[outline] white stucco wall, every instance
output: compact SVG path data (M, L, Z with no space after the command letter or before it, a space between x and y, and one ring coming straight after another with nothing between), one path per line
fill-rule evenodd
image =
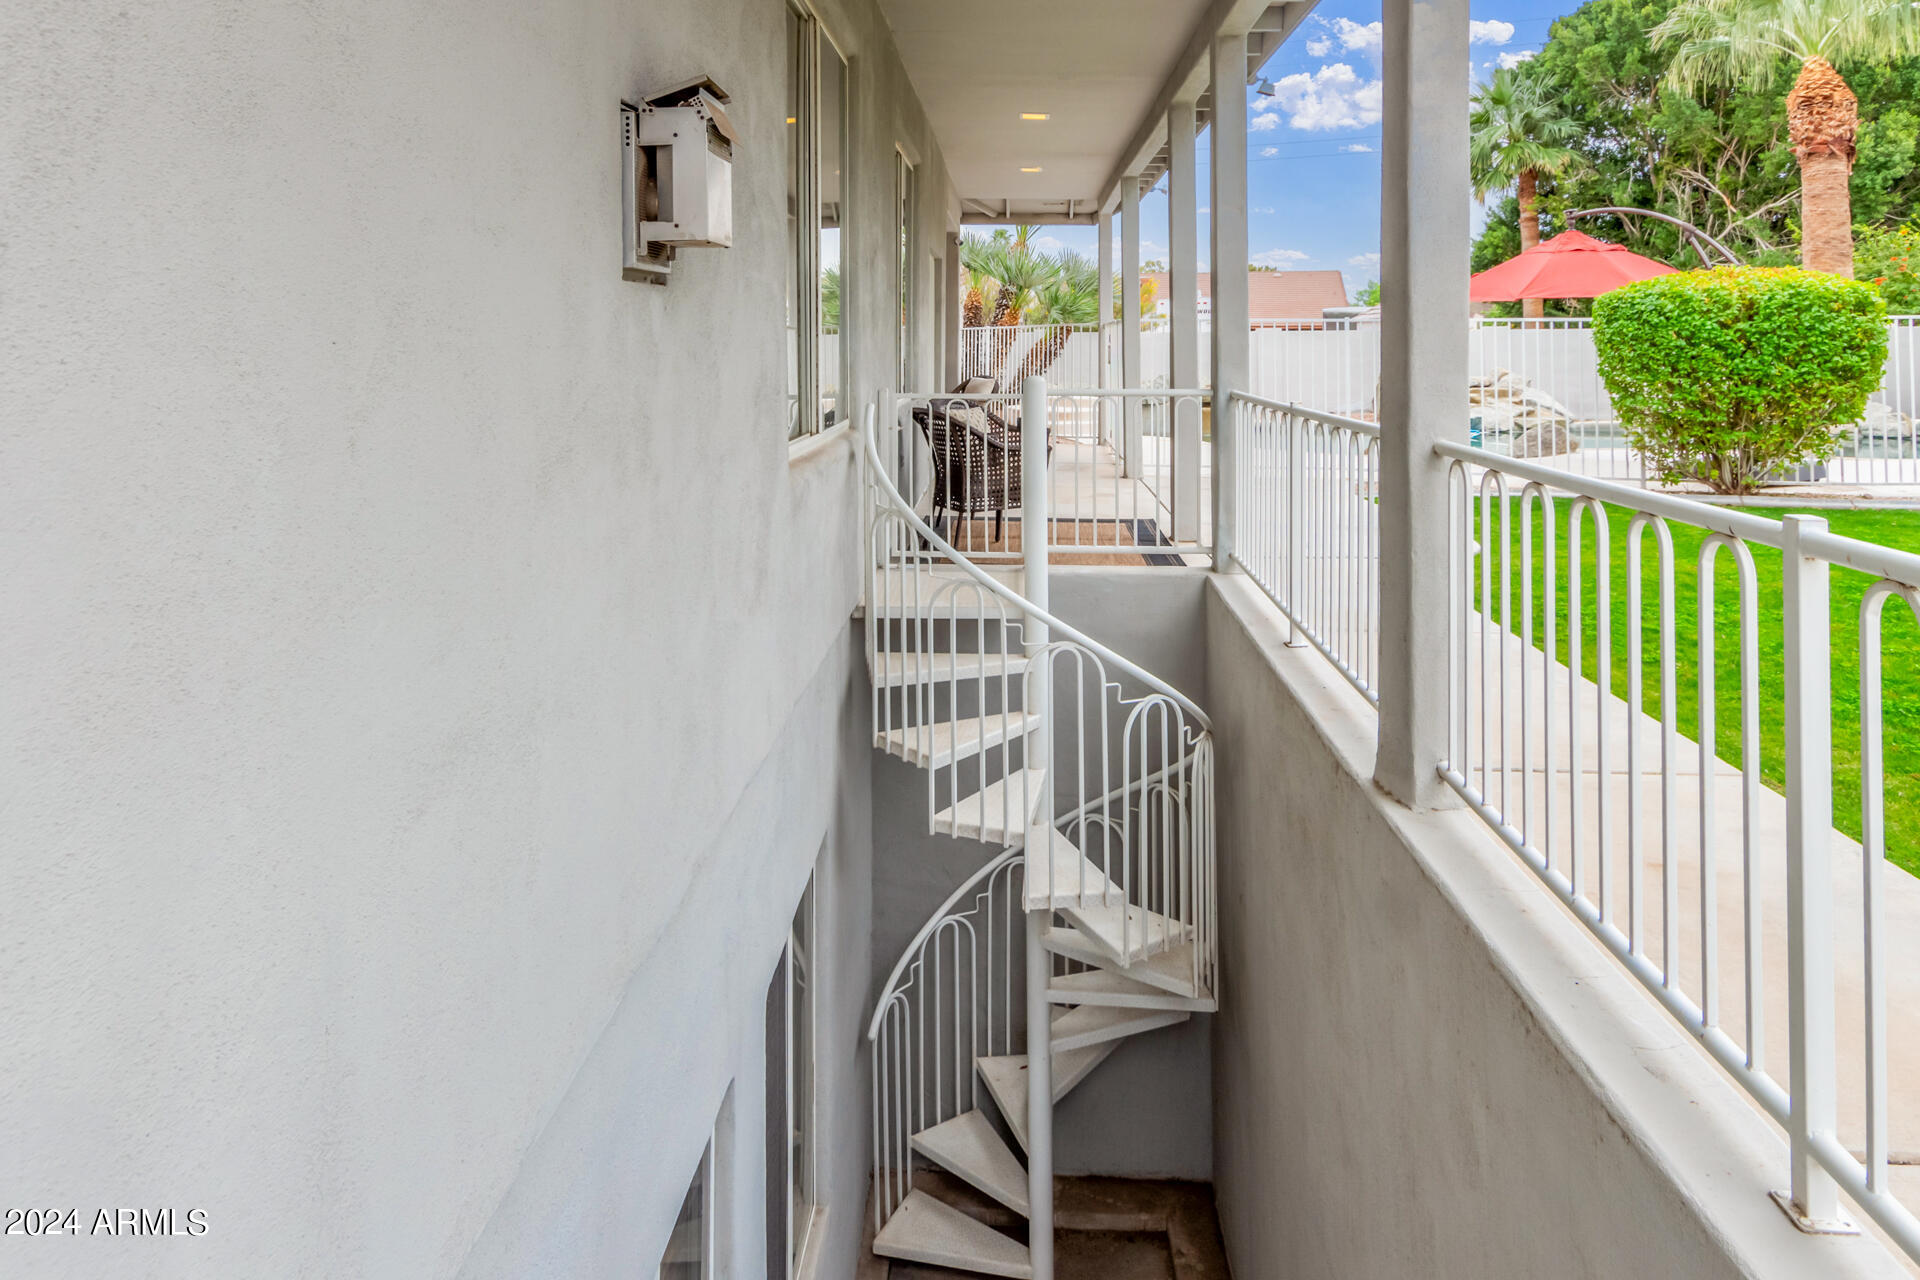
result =
M0 16L0 754L0 1200L9 1205L205 1209L210 1231L196 1240L3 1241L0 1273L43 1276L516 1274L526 1258L565 1259L559 1274L642 1273L656 1257L726 1071L755 1060L748 1038L793 900L853 778L780 743L839 721L807 691L842 687L854 578L855 466L846 433L791 456L784 438L784 41L781 0L246 6L191 0L120 9L20 0ZM733 249L684 253L666 290L620 279L617 100L701 73L731 90L740 130ZM923 225L937 235L951 203L937 151L868 0L822 5L856 81L848 321L859 396L892 375L892 275L857 265L889 260L894 143L919 152ZM751 791L789 814L744 861L735 830ZM621 1207L634 1216L594 1243L544 1234L587 1230ZM741 1080L736 1124L755 1151L753 1083ZM629 1146L581 1140L603 1116ZM864 895L835 905L864 939Z
M1205 626L1210 685L1235 694L1218 700L1223 1005L1214 1020L1214 1180L1222 1227L1235 1275L1498 1280L1544 1277L1889 1277L1905 1274L1870 1237L1803 1236L1767 1196L1786 1178L1786 1146L1687 1038L1467 811L1414 813L1390 801L1371 783L1374 719L1364 702L1312 649L1286 647L1279 614L1243 575L1210 579Z

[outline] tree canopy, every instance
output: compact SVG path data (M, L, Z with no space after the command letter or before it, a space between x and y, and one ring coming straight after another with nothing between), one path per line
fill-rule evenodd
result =
M1686 93L1667 81L1677 46L1655 49L1649 34L1677 8L1676 0L1592 0L1555 23L1539 55L1516 70L1577 127L1569 143L1579 162L1539 180L1539 208L1554 231L1566 229L1565 211L1600 206L1649 207L1693 222L1752 264L1786 264L1799 261L1800 174L1788 128L1785 101L1791 77L1776 75L1764 87L1751 78L1736 83L1694 83ZM1835 63L1859 99L1860 130L1850 189L1854 222L1868 226L1898 226L1920 211L1920 58L1878 63L1840 58ZM1655 221L1607 218L1581 219L1580 229L1679 267L1699 266L1698 258L1675 229ZM1510 198L1490 208L1487 226L1474 249L1476 270L1503 260L1519 250L1518 204Z

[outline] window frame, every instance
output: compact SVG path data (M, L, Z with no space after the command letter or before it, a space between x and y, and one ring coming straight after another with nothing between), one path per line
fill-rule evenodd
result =
M790 285L796 315L790 353L796 367L787 427L790 449L850 419L849 292L849 256L845 251L850 223L852 162L851 106L855 65L818 15L801 0L788 0L787 11L798 23L799 51L788 71L800 78L796 95L798 155L796 192L799 243L790 246ZM825 229L822 214L823 128L836 123L840 140L839 212L836 225L841 237L836 389L832 422L823 413L820 363L824 337L821 240ZM823 59L827 54L838 59L842 71L836 121L827 121L822 99Z
M784 966L786 978L786 1073L787 1119L790 1129L786 1195L788 1207L788 1278L799 1277L816 1218L823 1204L818 1197L818 990L817 973L818 917L814 875L810 875L790 926ZM805 1012L806 1095L803 1109L796 1104L798 1025L795 996L798 985L804 985L807 993ZM805 1177L791 1154L791 1130L804 1134ZM806 976L796 983L795 954L802 958Z
M701 1203L701 1241L699 1265L699 1280L717 1280L718 1272L716 1261L718 1243L716 1217L716 1153L718 1121L709 1128L708 1139L694 1173L700 1181ZM656 1269L659 1280L668 1280L667 1269L672 1263L669 1257L673 1244L671 1231L668 1244Z
M918 241L916 212L918 191L918 169L903 147L896 146L894 172L894 211L897 258L895 277L899 320L895 338L896 354L895 372L897 389L905 390L913 384L912 364L918 330L916 274Z

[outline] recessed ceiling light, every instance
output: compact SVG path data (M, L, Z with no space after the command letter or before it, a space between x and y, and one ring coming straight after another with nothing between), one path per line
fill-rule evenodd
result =
M1029 174L1042 172L1041 167L1037 166L1031 167L1021 167L1020 172Z
M1019 118L1024 121L1045 121L1050 119L1050 113L1038 112L1021 112Z

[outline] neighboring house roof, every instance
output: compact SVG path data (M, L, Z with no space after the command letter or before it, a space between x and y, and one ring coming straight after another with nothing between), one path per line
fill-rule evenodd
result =
M1249 317L1254 320L1274 319L1319 318L1325 308L1350 306L1343 275L1337 270L1300 270L1296 271L1249 271ZM1170 284L1166 272L1145 273L1156 285L1156 306L1170 297ZM1210 272L1199 272L1198 289L1202 301L1211 299Z

